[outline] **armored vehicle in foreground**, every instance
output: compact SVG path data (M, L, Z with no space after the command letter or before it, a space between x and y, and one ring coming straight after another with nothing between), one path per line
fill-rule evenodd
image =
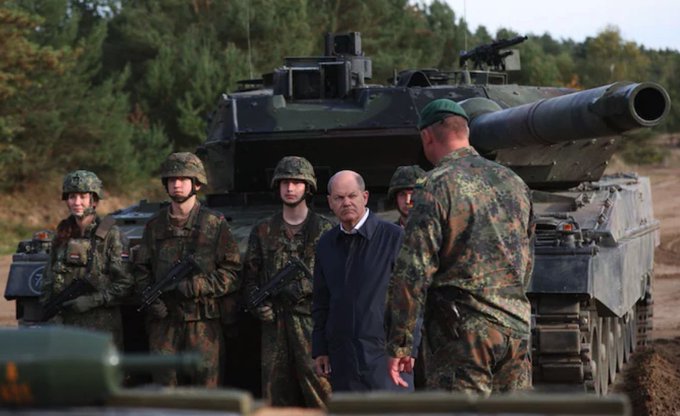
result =
M269 412L258 407L247 392L235 390L199 388L195 387L165 388L154 386L128 388L123 386L124 371L147 372L173 368L187 373L199 369L200 356L196 355L162 356L119 354L113 346L111 335L80 329L61 327L41 328L0 328L0 415L26 414L71 415L245 415L281 414L281 410ZM599 397L588 395L529 394L484 398L438 392L417 395L361 394L337 394L329 405L328 414L396 414L503 415L531 416L536 415L594 415L631 416L631 405L625 396ZM285 414L325 415L320 409L284 409Z
M257 219L274 211L279 205L269 187L274 167L283 156L299 154L312 162L320 185L341 168L361 172L371 193L370 208L379 212L388 209L386 195L391 175L398 166L419 164L426 169L430 168L422 153L416 126L420 109L435 98L449 98L459 102L470 116L471 143L482 155L514 170L533 190L537 229L534 273L527 291L532 303L534 384L540 387L573 388L604 394L635 348L646 343L651 324L654 247L658 244L659 222L653 218L649 180L633 174L603 176L605 168L627 132L657 126L669 112L670 100L665 90L657 84L620 82L584 91L506 84L511 54L507 48L522 41L522 37L481 46L461 55L461 63L473 62L476 69L447 72L431 69L399 71L390 85L371 85L372 61L362 53L359 33L328 34L324 56L287 58L283 66L257 80L243 81L241 91L222 95L213 114L205 143L196 150L208 169L207 205L224 212L244 249L249 229ZM17 317L29 323L33 312L43 244L38 238L19 247L26 249L15 254L5 297L17 300ZM141 237L143 224L159 206L144 202L114 214L133 242ZM315 195L317 211L326 207L323 195Z

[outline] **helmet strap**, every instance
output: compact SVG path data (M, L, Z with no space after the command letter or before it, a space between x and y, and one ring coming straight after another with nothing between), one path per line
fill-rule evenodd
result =
M171 196L167 186L167 179L164 180L164 185L166 192L172 201L177 202L175 203L181 204L185 202L191 198L192 196L197 195L196 184L196 180L195 178L191 178L192 183L192 187L190 192L186 197L176 196Z
M307 196L305 193L304 195L300 197L297 201L291 203L287 202L284 201L283 204L289 207L294 208L298 206L303 202L306 202L306 198Z
M95 207L91 206L90 206L83 211L82 215L73 215L78 219L82 219L90 215L94 215L96 211L95 212Z

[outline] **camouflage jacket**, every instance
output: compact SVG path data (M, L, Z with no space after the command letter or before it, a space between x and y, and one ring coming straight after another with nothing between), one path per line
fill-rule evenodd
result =
M127 239L113 223L113 217L108 217L102 220L98 217L85 229L82 236L74 237L81 232L74 217L70 216L64 220L60 222L57 228L57 237L53 243L50 254L50 258L45 270L42 280L42 301L47 302L52 296L61 292L76 278L87 278L102 296L105 306L115 305L122 297L128 296L134 282L129 271L128 259L129 247ZM89 253L93 246L89 277L87 274Z
M469 316L509 329L513 333L528 335L530 322L530 305L524 291L532 270L532 203L529 189L523 181L509 169L483 158L470 146L449 153L416 187L414 205L410 212L405 231L405 237L397 261L389 295L391 322L387 348L392 356L403 356L411 353L412 335L417 318L422 317L428 291L447 287L457 294L455 301L470 312Z
M172 226L169 219L169 207L162 209L152 217L146 225L140 245L134 256L134 269L138 293L154 282L163 278L174 264L192 253L202 272L190 277L195 297L186 298L176 290L170 290L162 295L161 299L165 302L172 320L193 321L219 318L220 314L217 298L237 290L241 284L237 274L240 268L240 256L237 243L233 237L227 222L222 214L204 207L197 201L183 227Z
M296 257L300 259L313 271L314 266L316 246L320 236L325 232L332 228L332 223L324 217L314 213L310 210L303 226L293 237L289 238L281 212L261 221L252 229L249 240L244 262L244 283L246 287L246 293L253 291L256 286L260 287L285 266L291 257ZM299 273L274 301L276 309L287 308L296 313L307 315L311 315L312 280L303 273Z

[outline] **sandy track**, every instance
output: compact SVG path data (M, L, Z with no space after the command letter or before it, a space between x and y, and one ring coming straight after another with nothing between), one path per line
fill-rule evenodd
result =
M15 303L6 301L4 295L0 300L0 326L16 326L15 313ZM6 256L0 256L0 290L3 296L6 285L7 278L9 273L9 266L11 262L11 254Z

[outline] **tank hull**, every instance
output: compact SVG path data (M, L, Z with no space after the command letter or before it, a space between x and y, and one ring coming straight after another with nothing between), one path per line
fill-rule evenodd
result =
M532 302L534 381L539 384L578 387L604 394L636 347L646 345L651 328L652 288L655 249L659 243L659 222L653 217L649 179L630 175L621 175L616 177L605 177L598 182L586 183L567 192L534 194L537 223L537 239L535 245L535 267L527 293Z

